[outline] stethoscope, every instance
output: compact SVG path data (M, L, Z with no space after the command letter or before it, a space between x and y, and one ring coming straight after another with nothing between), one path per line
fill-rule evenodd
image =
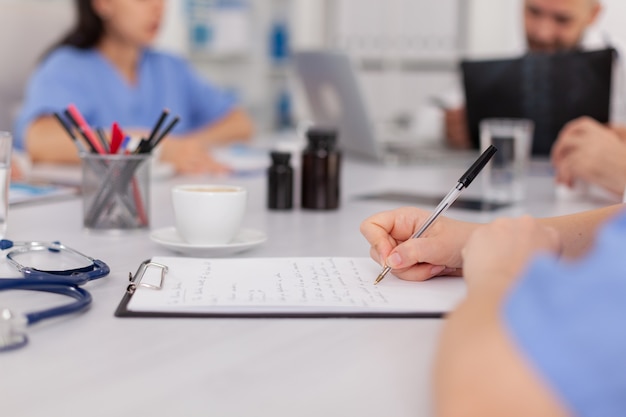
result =
M91 294L79 286L88 282L108 275L110 269L103 261L92 258L64 245L59 242L14 242L3 239L0 243L0 250L12 249L6 253L6 260L24 276L20 278L0 278L0 291L11 290L28 290L52 293L66 296L73 298L72 302L44 310L36 311L22 314L15 314L8 309L0 309L0 352L20 348L28 343L26 332L27 327L43 320L74 313L80 312L88 308L92 300ZM39 253L51 255L53 262L57 262L56 268L25 266L22 259L27 259ZM71 263L62 256L73 258Z

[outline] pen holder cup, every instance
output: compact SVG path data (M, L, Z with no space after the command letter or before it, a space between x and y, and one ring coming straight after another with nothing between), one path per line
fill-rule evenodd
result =
M82 166L83 224L86 229L96 231L129 231L149 228L150 212L150 154L119 155L115 154L83 154L81 156Z

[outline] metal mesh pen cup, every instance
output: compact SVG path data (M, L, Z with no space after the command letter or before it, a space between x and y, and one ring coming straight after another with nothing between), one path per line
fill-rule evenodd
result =
M100 231L128 231L149 228L150 218L150 155L146 154L118 155L100 154L81 154L82 168L83 222L85 229Z

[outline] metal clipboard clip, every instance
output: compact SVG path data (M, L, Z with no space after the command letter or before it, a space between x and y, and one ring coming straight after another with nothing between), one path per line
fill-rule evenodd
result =
M138 269L135 274L129 273L129 279L130 283L127 288L127 292L132 295L138 287L143 287L155 290L159 290L162 289L165 276L168 271L168 266L154 262L148 260L141 263ZM149 267L155 267L161 269L160 279L158 284L146 283L142 282L146 271Z

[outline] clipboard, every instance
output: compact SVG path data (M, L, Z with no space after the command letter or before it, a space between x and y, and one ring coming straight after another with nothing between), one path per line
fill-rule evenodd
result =
M218 259L171 257L156 257L141 263L135 273L129 273L129 283L114 315L121 318L131 317L158 318L170 317L187 318L443 318L466 294L464 279L456 277L440 277L424 282L407 282L391 276L377 286L372 285L381 267L369 258L312 257L308 258L234 258Z

